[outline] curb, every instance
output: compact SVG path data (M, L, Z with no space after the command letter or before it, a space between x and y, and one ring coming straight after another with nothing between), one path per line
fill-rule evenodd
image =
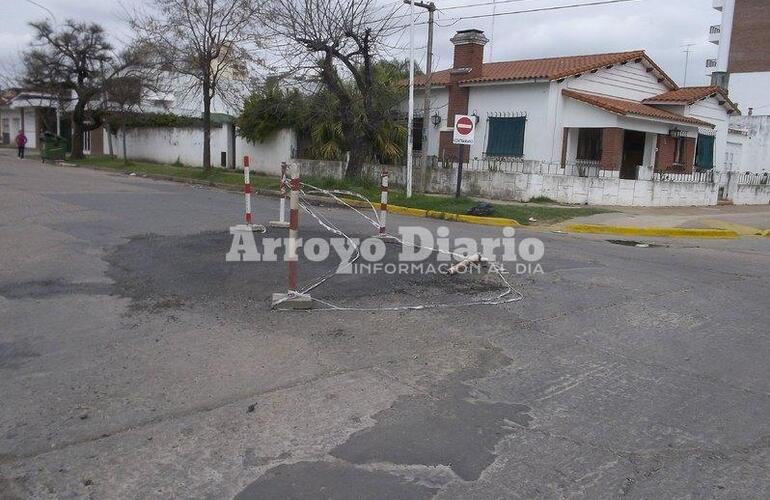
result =
M596 225L577 224L565 226L566 232L596 234L605 234L627 236L644 236L661 237L684 238L703 238L726 239L734 239L739 237L738 233L732 230L708 229L671 228L661 227L634 227L612 226Z
M412 216L467 223L471 224L502 227L521 227L520 223L513 219L489 217L483 217L445 212L403 207L395 205L388 205L388 211L395 214Z

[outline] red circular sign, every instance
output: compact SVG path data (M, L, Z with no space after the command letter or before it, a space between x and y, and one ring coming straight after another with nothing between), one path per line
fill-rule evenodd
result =
M471 119L466 116L462 116L457 122L456 127L459 134L464 135L469 135L473 131L474 125Z

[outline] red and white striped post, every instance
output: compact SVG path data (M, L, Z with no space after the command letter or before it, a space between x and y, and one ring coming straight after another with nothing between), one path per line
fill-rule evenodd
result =
M291 164L290 169L290 178L289 185L290 189L289 202L290 211L289 218L289 232L286 253L286 259L288 263L288 293L273 293L273 308L302 310L313 309L313 300L309 294L299 294L297 290L299 231L300 176L298 164Z
M245 207L245 221L247 226L252 226L251 200L251 193L252 193L250 181L250 168L248 165L248 161L244 161L244 185ZM248 158L247 156L245 160Z
M265 232L266 230L264 226L253 224L251 199L252 191L250 180L250 160L248 156L244 156L243 160L244 166L243 170L244 172L244 187L245 209L245 226L237 226L243 230L255 232Z
M290 200L289 235L288 246L288 289L289 293L296 291L297 287L298 247L299 225L299 206L300 180L298 168L294 165L291 172L290 189L291 187Z
M388 198L389 186L389 175L388 171L382 171L381 176L381 194L380 217L379 237L385 237L387 233Z
M281 180L280 189L279 212L279 219L274 221L270 221L269 226L276 228L288 228L289 224L286 220L285 206L286 204L288 179L287 178L287 172L288 166L284 161L281 165Z

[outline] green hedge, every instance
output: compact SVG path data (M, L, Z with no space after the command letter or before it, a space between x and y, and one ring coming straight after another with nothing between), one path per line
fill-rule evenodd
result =
M177 115L169 113L144 113L130 112L125 115L118 113L112 113L108 115L106 121L114 131L122 127L125 119L125 125L129 128L199 128L203 126L203 122L202 118ZM212 119L212 127L222 126L213 119Z

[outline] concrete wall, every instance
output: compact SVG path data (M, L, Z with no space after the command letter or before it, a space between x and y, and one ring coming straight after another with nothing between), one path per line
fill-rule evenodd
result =
M743 144L740 163L735 167L735 171L743 173L748 172L759 173L766 172L770 172L770 116L750 116L744 115L732 118L731 123L731 127L738 129L744 130L748 133L748 137L742 140Z
M728 178L727 185L727 197L736 205L765 205L770 204L770 176L767 174L749 174L731 173L726 176Z
M297 137L293 130L288 129L284 129L275 133L268 139L261 143L253 144L242 137L236 136L236 164L242 168L243 164L243 156L247 154L250 158L250 163L252 171L276 175L280 175L281 171L281 163L289 161L296 155L297 147Z
M202 167L203 131L197 128L138 128L127 130L127 154L130 159L172 164L178 162L191 166ZM280 173L281 162L289 161L296 150L296 137L292 130L281 130L262 143L252 144L241 137L236 137L235 165L242 168L244 155L249 155L251 162L251 167L254 171L275 174ZM211 135L211 152L213 165L219 167L221 152L228 152L228 136L230 127L213 127ZM118 156L122 155L122 130L117 137L113 136L114 153Z
M736 205L766 205L770 204L770 185L736 185L729 190L730 200Z
M544 196L561 203L576 204L630 206L716 206L718 197L718 183L680 181L687 176L678 177L674 180L623 180L616 177L581 177L569 175L475 170L463 172L463 193L471 196L514 201L528 201L536 197ZM425 171L418 165L413 172L418 191L440 194L452 194L456 191L457 168L432 168ZM340 177L344 171L342 162L299 160L302 175L318 177ZM374 180L378 179L380 170L387 169L390 173L390 181L392 186L403 186L405 178L403 167L371 165L365 168L365 172Z

